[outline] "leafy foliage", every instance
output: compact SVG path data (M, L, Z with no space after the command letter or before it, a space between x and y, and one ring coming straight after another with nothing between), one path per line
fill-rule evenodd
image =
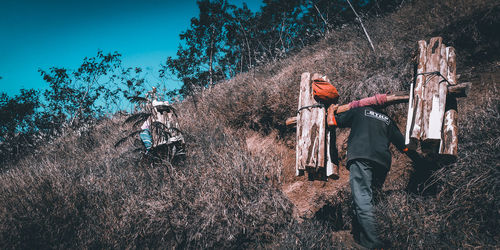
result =
M11 98L4 93L0 93L0 159L1 157L0 164L13 159L30 150L34 147L36 140L38 118L37 115L37 110L40 106L39 97L39 93L34 90L27 90L21 89L20 94Z
M239 73L248 71L256 66L273 62L315 42L320 38L328 34L331 29L338 27L353 20L354 16L344 0L327 1L323 0L269 0L263 1L263 6L259 12L254 13L244 4L240 9L224 0L199 0L198 4L200 12L199 17L191 18L191 27L179 35L183 43L177 51L177 58L169 57L161 70L162 77L171 74L184 82L179 92L184 96L190 95L198 90L234 76ZM367 15L378 15L394 9L399 1L392 0L378 1L360 1L352 1L355 7Z
M33 151L37 145L48 141L59 135L67 127L77 130L81 128L87 127L104 116L130 107L126 97L137 96L144 92L144 80L141 68L125 68L121 65L120 54L116 52L106 54L98 50L96 57L85 57L80 67L75 70L54 67L47 71L39 69L39 73L48 84L48 89L41 93L34 90L21 90L20 94L11 98L4 93L0 93L0 162L7 162ZM141 98L129 99L136 102Z
M44 111L49 120L55 121L53 125L60 127L64 122L69 121L71 125L84 124L107 113L115 112L123 107L121 104L124 98L130 95L136 95L143 90L143 79L137 78L142 70L137 68L135 70L131 68L123 69L121 66L120 54L116 52L105 54L99 50L96 57L84 58L83 63L77 70L73 71L62 68L51 68L49 71L39 70L44 80L48 83L50 88L44 94L46 102Z

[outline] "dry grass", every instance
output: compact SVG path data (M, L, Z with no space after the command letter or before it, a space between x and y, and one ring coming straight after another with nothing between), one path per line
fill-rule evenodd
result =
M190 149L188 158L184 165L171 165L167 162L143 158L139 153L131 151L134 147L131 142L126 147L115 149L110 142L117 141L121 136L120 119L104 121L85 136L68 136L47 147L40 155L24 159L20 166L1 174L0 199L2 203L0 214L0 241L3 247L26 248L43 248L110 247L114 248L135 247L187 247L191 248L236 247L265 244L273 239L276 230L292 222L291 205L277 189L275 175L271 171L281 161L273 154L253 156L245 148L245 141L232 131L226 129L207 130L208 126L201 126L187 134Z
M498 157L500 153L500 129L498 125L500 120L499 108L500 102L498 98L499 91L493 88L491 92L480 91L485 84L492 86L492 82L475 84L476 89L459 107L460 112L459 161L455 164L438 169L425 184L427 188L435 190L433 196L409 195L405 192L397 192L386 197L386 201L378 206L381 214L384 236L390 239L395 239L395 247L400 248L414 247L423 249L436 248L471 248L475 247L490 248L495 248L499 241L497 230L499 219L498 208L500 204L498 198Z
M497 1L431 1L412 1L394 14L364 21L378 52L374 55L358 25L350 24L333 32L323 41L279 62L261 67L208 89L178 105L178 110L182 110L180 122L186 136L188 156L184 163L175 164L143 158L132 141L116 149L112 145L130 129L121 124L124 118L114 117L78 133L69 131L62 137L0 174L0 248L313 248L342 247L341 242L331 244L332 231L349 229L349 197L332 202L313 219L298 223L292 215L293 206L280 190L286 168L294 168L287 162L293 152L294 130L284 126L284 120L295 114L300 74L305 71L326 73L341 92L341 103L380 92L406 90L413 71L413 58L417 40L443 34L446 45L456 46L458 57L458 72L462 72L462 80L470 80L478 71L472 67L493 66L492 71L498 71L498 35L481 29L487 24L498 26L499 7ZM424 196L403 191L408 179L401 178L393 186L400 189L387 194L384 203L378 205L383 226L383 235L399 248L495 247L498 243L498 200L497 196L499 141L499 99L495 84L475 85L479 93L460 104L460 159L458 163L435 171L429 181L435 183L437 195ZM259 144L247 140L256 133L273 137L280 145L259 151L251 147ZM399 105L388 110L397 121L404 122L405 106ZM342 220L335 222L336 214L342 214ZM476 56L486 51L488 56Z

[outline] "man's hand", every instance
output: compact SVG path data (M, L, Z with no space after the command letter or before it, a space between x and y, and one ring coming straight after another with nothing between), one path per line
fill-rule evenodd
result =
M335 126L337 125L335 119L335 115L337 110L339 106L338 104L333 104L332 106L331 104L327 111L327 122L328 126Z

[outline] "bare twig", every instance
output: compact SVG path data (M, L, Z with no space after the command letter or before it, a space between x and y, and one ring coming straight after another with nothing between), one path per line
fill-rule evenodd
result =
M238 23L242 32L244 36L248 51L249 67L250 68L252 68L252 62L251 53L251 49L247 36L246 32L244 28L241 23L241 21L238 21ZM242 66L241 66L240 70L241 72L243 71ZM243 54L242 52L241 54Z
M329 26L328 22L321 13L319 9L316 4L311 1L309 2L311 2L318 13L318 14L323 21L325 25L325 30L327 35L329 32Z
M355 10L353 6L349 0L347 0L348 3L356 16L360 23L369 42L372 48L374 53L376 53L375 50L374 46L369 35L366 30L360 17Z
M75 115L74 116L73 115L70 123L72 126L74 122L77 117L80 116L83 103L87 96L93 84L97 81L97 78L94 74L92 82L89 83L87 87L87 89L83 96L80 100L78 109Z

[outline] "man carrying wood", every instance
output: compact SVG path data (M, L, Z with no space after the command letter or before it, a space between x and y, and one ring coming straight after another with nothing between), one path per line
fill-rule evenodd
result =
M373 192L380 191L390 168L391 162L391 154L389 148L389 143L393 143L401 152L409 152L406 147L404 138L394 121L385 114L370 107L361 107L353 108L343 113L333 115L339 106L337 105L332 105L328 113L328 123L339 128L350 127L351 131L348 138L347 161L347 168L350 172L350 178L349 178L354 205L354 209L353 232L355 240L359 242L362 246L369 248L379 248L386 247L379 238L377 234L377 225L374 213L374 207Z

